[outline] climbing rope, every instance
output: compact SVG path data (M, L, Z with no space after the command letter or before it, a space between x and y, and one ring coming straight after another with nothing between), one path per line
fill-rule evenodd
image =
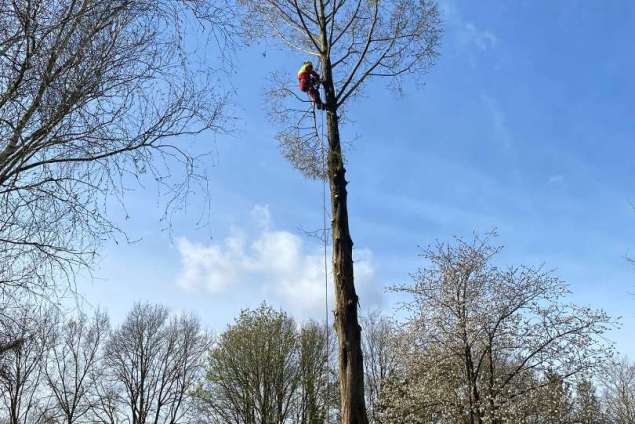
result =
M327 178L326 153L326 147L324 141L324 113L321 114L321 131L320 142L322 153L322 179L323 227L324 274L325 282L325 347L326 351L325 355L327 382L326 386L325 419L328 424L329 420L329 381L328 381L330 348L329 344L330 340L329 335L329 318L328 295L328 271L327 248L328 241L327 214L327 198L326 194Z
M322 186L323 230L322 232L324 277L325 315L324 319L325 323L325 363L326 383L325 414L324 419L327 424L329 423L330 403L329 370L330 351L329 322L328 287L328 240L327 193L327 146L324 139L324 114L320 112L320 121L318 127L318 120L316 112L316 105L313 100L312 108L312 116L315 133L319 140L320 156L322 168L321 170Z
M327 257L328 253L327 202L327 176L326 153L326 147L324 139L324 114L320 112L320 129L318 134L317 122L315 110L315 102L313 106L314 122L315 128L319 138L322 167L322 192L323 226L323 234L322 238L323 244L324 287L325 305L325 368L327 381L326 382L325 417L325 422L328 424L329 420L329 408L330 398L329 381L328 377L329 373L330 346L329 327L328 285L328 261Z

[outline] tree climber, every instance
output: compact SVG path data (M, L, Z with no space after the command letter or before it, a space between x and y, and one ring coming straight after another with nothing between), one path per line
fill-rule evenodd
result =
M321 102L320 94L318 88L321 81L320 77L313 69L313 65L311 61L305 61L299 70L297 75L299 83L299 87L302 91L307 93L314 103L317 109L321 110L325 109L325 105Z

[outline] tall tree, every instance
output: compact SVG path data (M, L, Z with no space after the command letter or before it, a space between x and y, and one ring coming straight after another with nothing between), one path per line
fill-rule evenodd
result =
M401 78L413 74L420 75L436 55L440 27L437 7L433 2L421 0L239 0L245 6L247 30L251 35L275 38L287 47L301 54L315 57L320 63L325 96L327 147L324 156L314 114L308 109L285 103L286 98L298 99L294 89L285 84L275 87L271 92L282 101L273 105L274 112L289 126L278 135L285 155L307 176L327 178L330 187L332 260L335 290L335 327L339 342L339 377L342 424L365 424L367 420L364 396L363 358L361 344L361 331L358 320L358 298L354 287L353 244L350 234L345 169L340 127L343 110L348 103L363 87L368 80L374 77L386 77L397 87Z
M209 353L205 379L197 391L203 411L212 422L239 424L297 423L302 424L316 424L325 422L333 382L327 360L327 341L324 328L313 322L309 322L300 327L284 312L275 310L265 304L254 310L244 310L232 325L221 334Z
M89 414L94 405L94 385L99 377L99 362L101 358L101 352L109 334L109 321L105 314L98 312L91 318L81 313L77 316L63 321L58 324L51 342L51 346L46 353L45 379L48 389L52 395L52 401L59 413L61 422L65 424L73 424L80 421Z
M208 338L201 330L198 320L191 317L171 317L166 307L138 304L133 308L120 328L114 332L108 343L105 358L105 366L119 389L120 397L112 400L122 400L128 411L128 420L133 424L155 424L180 422L188 415L193 404L190 400L190 392L202 369L204 354L208 348ZM112 409L102 408L102 416L111 417L115 415ZM112 390L103 393L109 397L104 405L110 406Z
M15 340L23 340L18 346L0 357L0 401L3 406L0 416L0 420L5 419L8 424L22 424L39 423L49 416L51 405L44 389L45 371L45 357L50 347L54 330L54 314L48 309L32 307L24 307L14 318L11 326L7 328L7 323L3 323L3 333L8 335Z
M286 423L292 415L292 407L298 384L297 338L295 332L296 323L284 313L275 311L268 306L263 305L257 309L242 311L240 317L220 337L218 341L210 352L206 375L205 383L199 394L210 414L221 422L240 424Z

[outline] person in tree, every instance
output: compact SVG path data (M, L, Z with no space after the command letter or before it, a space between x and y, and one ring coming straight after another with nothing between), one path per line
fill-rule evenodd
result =
M318 88L321 81L320 77L317 72L314 71L312 61L305 61L299 70L297 75L299 83L299 87L303 92L307 93L314 103L317 109L321 110L325 109L325 105L321 102L320 94Z

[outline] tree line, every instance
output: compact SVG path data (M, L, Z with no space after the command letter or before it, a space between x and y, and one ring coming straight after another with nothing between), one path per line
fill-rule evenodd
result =
M489 238L434 244L422 252L425 262L408 283L392 287L405 299L399 317L372 313L362 319L366 403L370 422L385 424L410 423L466 424L479 423L630 424L635 423L635 364L613 354L603 337L614 323L604 312L576 306L567 302L567 286L552 273L527 266L497 267L493 261L500 249ZM12 326L4 323L3 332L23 341L19 347L2 356L0 371L2 410L0 422L10 424L51 423L153 423L219 423L252 424L337 422L340 418L336 346L333 330L316 321L297 322L285 312L264 304L252 310L244 310L221 334L211 335L194 316L171 313L161 305L136 304L119 325L112 326L106 313L78 314L70 318L47 306L24 306Z

